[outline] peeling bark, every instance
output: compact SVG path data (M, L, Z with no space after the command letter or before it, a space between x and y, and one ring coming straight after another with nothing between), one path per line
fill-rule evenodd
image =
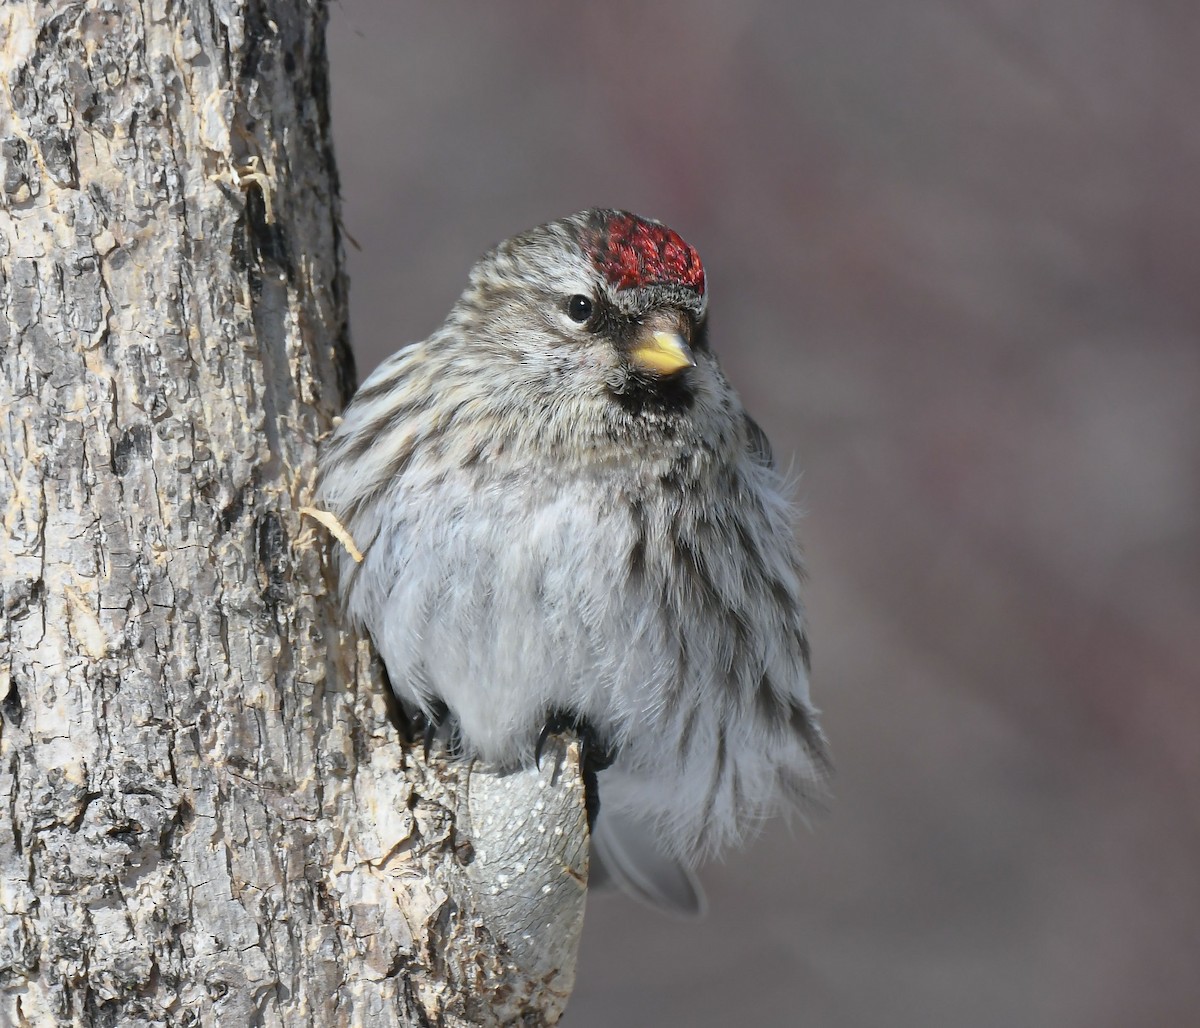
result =
M271 0L147 0L143 3L10 0L0 14L0 514L0 1023L16 1025L554 1024L571 990L587 873L587 838L576 746L565 746L542 768L506 774L405 749L391 720L385 685L367 644L343 633L334 597L326 532L297 513L310 498L316 448L352 385L329 124L322 5Z

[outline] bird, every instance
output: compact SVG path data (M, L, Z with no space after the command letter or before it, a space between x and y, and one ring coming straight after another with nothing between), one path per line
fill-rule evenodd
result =
M451 725L458 752L505 768L539 761L547 732L570 727L584 742L594 879L611 880L637 898L665 911L698 915L706 905L696 868L752 836L768 816L806 808L823 797L831 760L809 689L810 647L802 595L805 574L788 486L763 431L747 412L710 347L706 274L697 251L665 224L621 210L594 208L543 224L498 243L479 259L441 327L386 359L361 384L319 457L317 499L349 532L363 553L361 564L342 554L339 585L348 618L370 634L403 707L433 727Z

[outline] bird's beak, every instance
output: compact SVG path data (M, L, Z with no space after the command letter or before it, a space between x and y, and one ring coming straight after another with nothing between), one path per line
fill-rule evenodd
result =
M637 368L659 376L668 377L676 374L686 368L695 367L696 363L692 350L678 331L654 330L643 335L629 353L630 360Z

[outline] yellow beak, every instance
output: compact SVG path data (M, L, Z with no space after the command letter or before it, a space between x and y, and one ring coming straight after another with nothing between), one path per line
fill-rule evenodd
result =
M643 370L662 376L671 376L686 368L696 366L696 361L690 348L680 334L674 331L657 330L650 333L638 341L637 345L630 351L630 359L635 366Z

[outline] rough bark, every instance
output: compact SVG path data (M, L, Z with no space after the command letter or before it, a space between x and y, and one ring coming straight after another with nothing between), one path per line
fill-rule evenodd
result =
M322 6L281 0L156 0L9 2L0 9L0 515L0 1023L112 1025L544 1024L557 1021L571 987L585 892L587 843L576 747L566 746L543 767L506 775L403 747L370 648L340 628L324 530L297 513L309 501L316 449L352 382L329 125Z

